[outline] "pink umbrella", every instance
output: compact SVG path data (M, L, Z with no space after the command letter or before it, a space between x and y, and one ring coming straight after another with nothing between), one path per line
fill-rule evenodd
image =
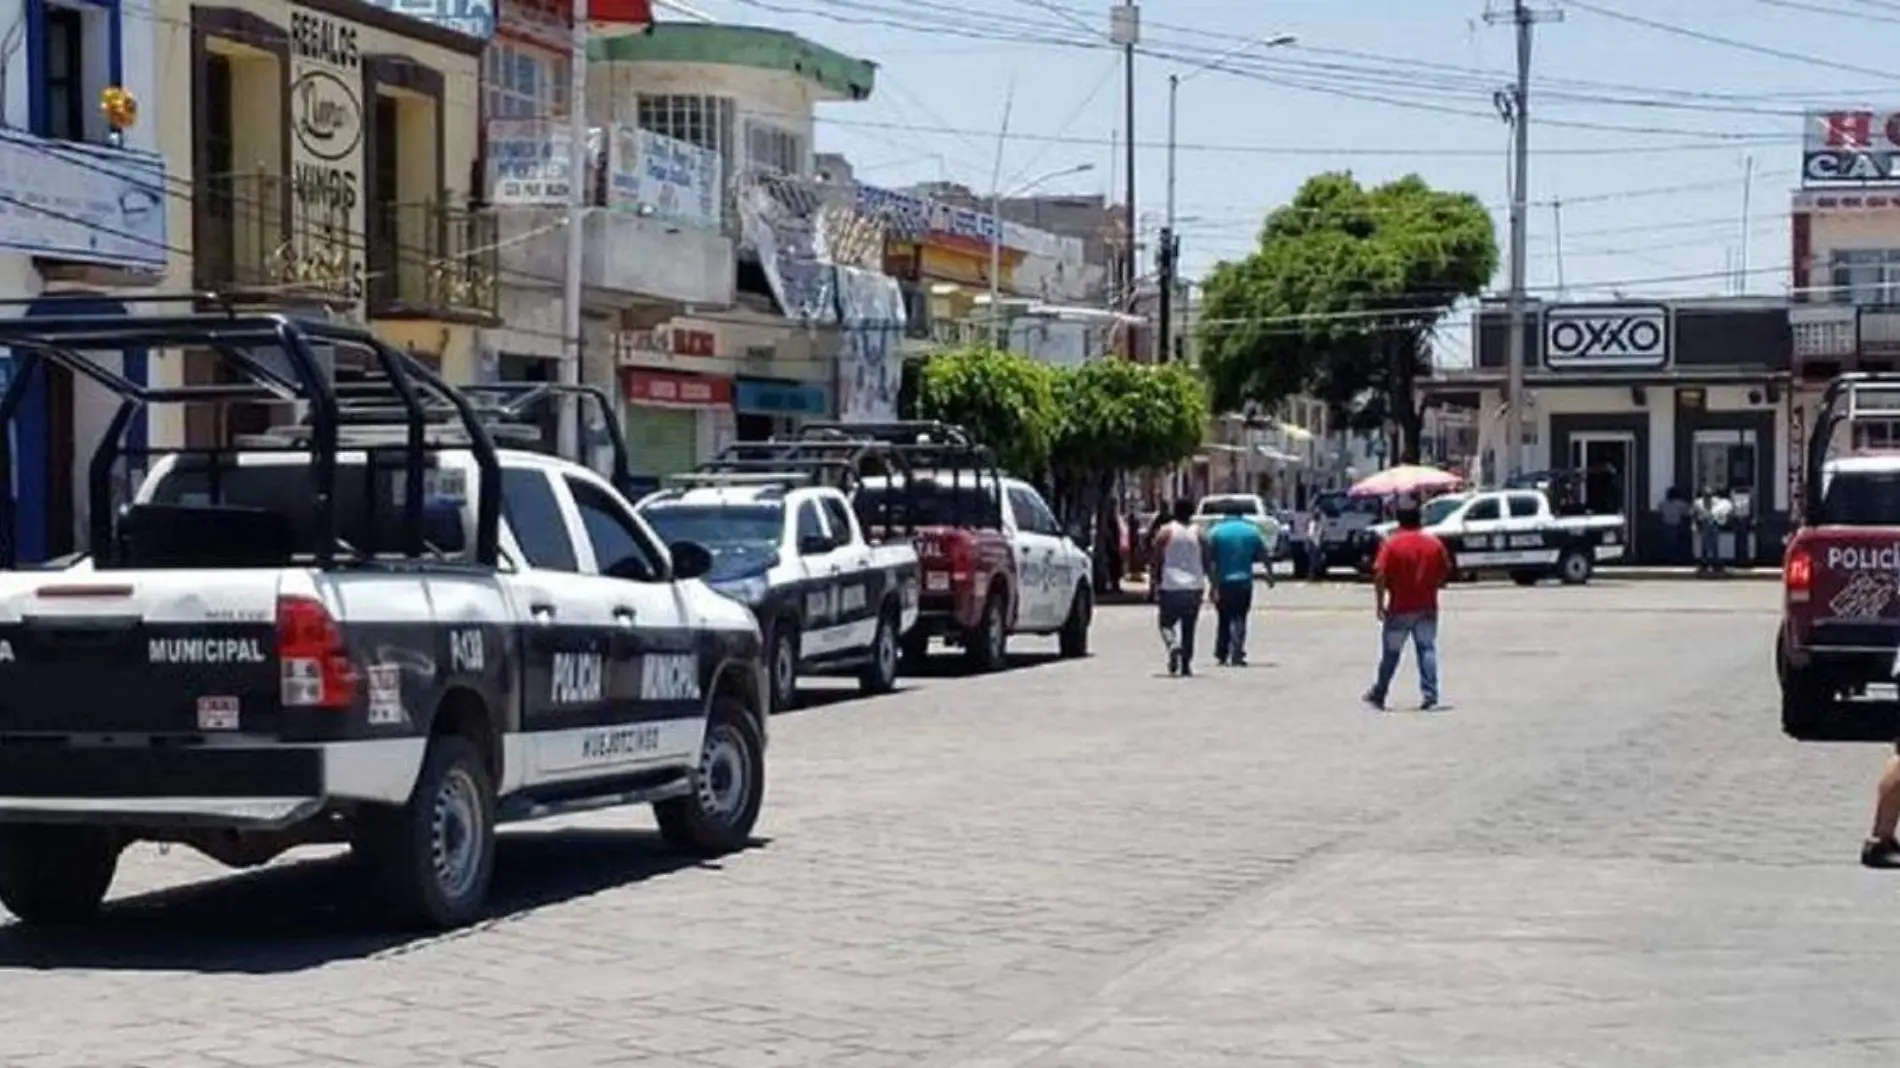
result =
M1351 497L1383 497L1404 493L1433 493L1462 488L1464 481L1460 476L1434 467L1422 465L1399 465L1367 477L1354 484L1348 491Z

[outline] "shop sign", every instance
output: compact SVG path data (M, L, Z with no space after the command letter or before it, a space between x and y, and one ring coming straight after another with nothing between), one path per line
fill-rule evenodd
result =
M718 346L717 336L711 331L680 327L661 327L656 329L619 331L616 338L618 362L624 365L637 365L658 361L665 362L677 357L704 358L716 358Z
M618 125L612 129L608 194L610 207L639 211L669 223L707 230L718 230L723 220L722 156L717 152L647 130Z
M420 21L478 39L487 40L492 36L496 23L494 5L488 0L369 0L377 6Z
M1670 361L1670 310L1664 305L1577 305L1551 307L1544 312L1544 362L1549 369L1661 368Z
M489 121L485 156L488 170L487 185L491 201L496 205L515 206L559 206L567 204L570 197L571 124L541 119L497 119Z
M832 414L830 390L823 385L774 379L740 378L734 380L734 407L736 411L747 414L810 417L826 417Z
M1791 519L1797 523L1801 522L1804 512L1806 440L1805 423L1805 412L1798 400L1790 398L1787 442L1789 500Z
M729 407L733 401L733 380L721 377L631 369L623 372L624 392L629 404L644 406L695 409Z
M1900 180L1900 111L1888 110L1817 111L1808 111L1804 117L1802 176L1804 185L1861 184Z
M362 82L358 28L353 24L294 6L289 14L292 232L280 282L311 286L356 302L365 295L365 202L362 194L365 128L359 89Z

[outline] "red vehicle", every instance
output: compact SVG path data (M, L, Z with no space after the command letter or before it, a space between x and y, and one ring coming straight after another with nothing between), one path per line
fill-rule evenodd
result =
M847 436L888 442L903 453L909 472L867 476L859 482L853 500L861 524L869 531L893 532L912 529L922 577L918 621L904 637L904 654L913 664L924 656L934 636L961 647L971 667L984 672L1005 667L1008 636L1017 627L1021 588L1014 540L1004 514L1004 479L989 452L960 427L937 422L909 421L883 424L807 424L802 431L807 436Z
M1848 374L1833 381L1823 395L1806 448L1802 523L1790 540L1784 556L1784 612L1775 652L1784 731L1796 739L1819 736L1843 701L1865 694L1870 685L1893 683L1900 632L1900 454L1860 452L1832 455L1834 434L1845 426L1850 446L1857 422L1900 420L1900 374Z

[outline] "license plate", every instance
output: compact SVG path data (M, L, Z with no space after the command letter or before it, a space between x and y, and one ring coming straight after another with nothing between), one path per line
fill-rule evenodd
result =
M949 573L931 573L926 576L926 589L933 592L949 591L951 583Z

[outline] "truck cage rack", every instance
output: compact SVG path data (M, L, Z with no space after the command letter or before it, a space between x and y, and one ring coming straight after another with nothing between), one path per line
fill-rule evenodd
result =
M795 441L810 443L865 441L879 442L904 458L905 470L893 473L893 486L899 477L905 483L905 523L914 522L916 490L926 474L948 473L952 494L952 525L968 525L967 502L956 490L964 485L964 474L970 475L969 486L991 499L999 520L1004 506L1002 471L993 451L962 426L935 420L903 420L883 422L851 423L835 421L815 421L802 424Z
M465 391L449 386L434 370L359 326L331 320L315 308L237 309L215 292L140 295L136 302L184 308L171 314L101 314L97 294L44 295L30 300L0 300L0 308L20 308L25 317L0 320L0 344L15 354L15 373L0 399L0 569L18 566L18 505L13 488L15 457L10 434L35 384L50 383L54 367L103 387L120 401L88 463L89 550L109 554L115 544L112 472L118 461L163 455L207 458L214 482L222 461L235 451L307 452L315 512L314 565L335 566L340 546L335 504L339 452L368 451L376 468L383 452L399 452L404 478L401 529L404 555L418 558L431 555L425 536L424 476L431 453L452 449L470 452L478 469L473 562L487 568L498 564L501 472L489 419ZM153 405L205 402L307 405L301 434L282 436L291 444L277 448L128 446L126 438ZM169 355L182 362L185 350L207 353L234 380L159 386L136 381L116 367L124 353L143 350L154 362ZM431 431L437 427L459 428L459 435ZM524 407L532 389L515 398Z
M735 442L726 446L717 456L690 471L665 476L666 487L643 499L643 503L676 500L690 490L721 487L757 487L779 498L792 489L814 485L830 486L851 497L863 478L884 476L908 485L909 468L903 451L888 443L869 438L837 437L811 440L776 438L760 442Z
M1812 523L1822 519L1820 506L1824 499L1824 475L1834 434L1844 424L1852 436L1854 424L1871 421L1900 421L1900 372L1852 372L1835 377L1824 390L1816 406L1813 425L1809 428L1804 468L1804 485L1791 495L1790 508L1803 522ZM1811 500L1795 499L1807 495Z

